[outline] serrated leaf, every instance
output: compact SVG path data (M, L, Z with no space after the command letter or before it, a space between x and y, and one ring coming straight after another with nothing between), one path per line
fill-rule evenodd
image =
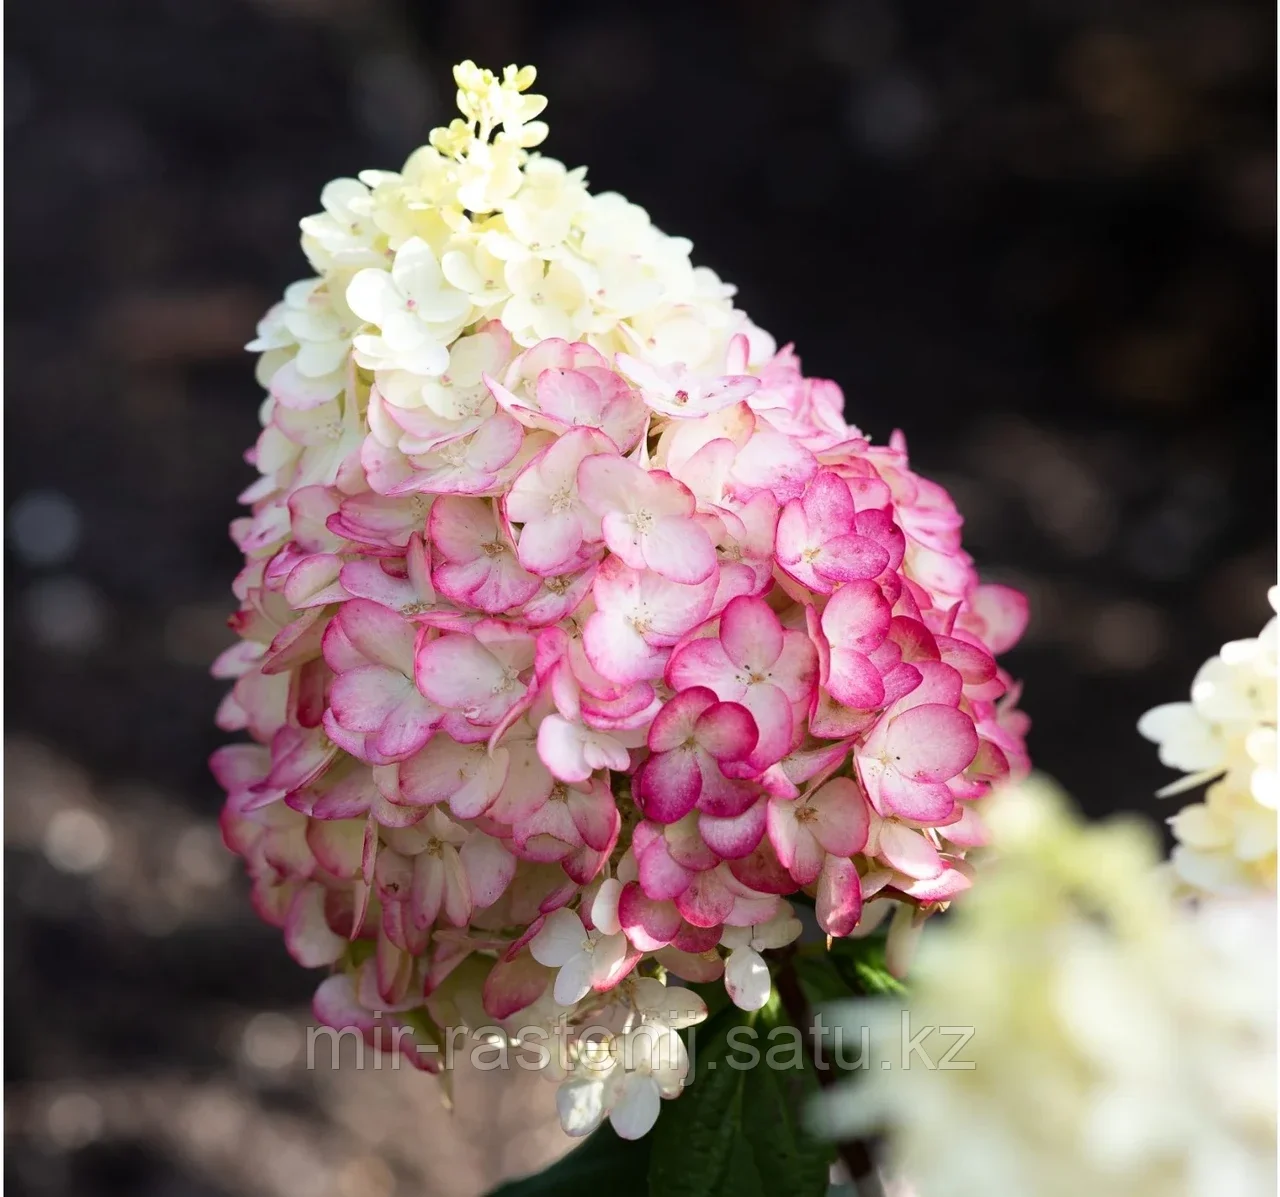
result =
M803 1112L818 1089L818 1081L806 1052L798 1051L795 1057L800 1066L796 1068L776 1069L768 1067L767 1060L746 1075L743 1098L743 1129L767 1193L824 1194L828 1184L829 1166L835 1154L832 1145L815 1138L804 1125ZM781 1027L799 1035L782 1016L765 1019L765 1031Z
M649 1167L649 1186L652 1197L700 1197L725 1191L723 1186L729 1172L735 1169L735 1147L741 1135L741 1071L727 1066L735 1045L729 1041L732 1032L753 1022L752 1017L730 1006L699 1027L691 1028L691 1055L694 1068L690 1083L677 1100L665 1102L651 1137L653 1142Z
M649 1138L634 1141L622 1140L607 1123L560 1160L540 1173L510 1181L491 1191L488 1197L597 1197L604 1191L611 1197L646 1197L649 1191L647 1173L651 1143Z
M831 1147L810 1137L802 1124L802 1111L817 1081L803 1053L796 1051L801 1067L778 1070L767 1066L767 1049L786 1040L767 1041L768 1031L787 1024L774 999L754 1017L731 1007L700 1029L704 1035L695 1038L694 1078L680 1098L665 1104L655 1131L649 1169L650 1197L819 1197L826 1192ZM754 1065L746 1068L748 1043L757 1054ZM734 1033L751 1026L754 1038Z

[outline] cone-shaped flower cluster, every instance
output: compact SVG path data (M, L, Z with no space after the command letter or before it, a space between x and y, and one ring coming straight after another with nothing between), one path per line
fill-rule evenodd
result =
M921 1197L1266 1197L1276 1187L1276 929L1274 900L1206 901L1195 906L1175 900L1151 830L1134 820L1092 825L1081 823L1060 794L1041 781L994 796L990 818L994 852L968 902L924 937L906 1010L863 1001L838 1018L850 1060L866 1045L859 1078L834 1090L819 1112L826 1131L848 1135L887 1123L891 1160Z
M1231 642L1201 667L1192 685L1190 702L1169 703L1149 710L1138 723L1140 733L1158 744L1161 762L1188 774L1159 791L1169 797L1210 783L1203 802L1190 804L1169 820L1178 842L1170 861L1188 890L1230 896L1275 890L1277 863L1277 803L1280 798L1280 780L1277 773L1277 619L1272 617L1258 637ZM1273 587L1268 594L1273 610L1280 606L1280 588Z
M830 935L863 932L896 903L901 935L971 883L963 853L984 839L979 803L992 782L1026 767L1016 688L994 659L1021 635L1026 604L1009 588L979 585L948 493L912 472L901 435L878 447L845 422L839 388L801 375L799 361L733 307L729 288L620 195L589 193L582 172L528 152L545 136L530 67L496 77L465 63L455 71L461 115L395 173L374 171L328 184L301 240L318 277L293 285L258 328L263 430L248 458L261 472L232 531L247 560L236 582L238 644L215 669L235 682L218 719L254 741L218 751L213 768L226 789L225 838L247 863L258 907L303 965L333 969L316 996L317 1016L334 1025L393 1031L414 1063L435 1067L423 1048L444 1022L515 1028L621 1010L623 1029L686 1026L702 1005L689 991L651 992L667 970L691 981L726 977L733 1000L751 1009L766 1002L770 976L761 952L799 934L784 895L804 891ZM579 1133L610 1115L621 1134L643 1134L688 1067L669 1043L606 1082L568 1070L562 1116Z

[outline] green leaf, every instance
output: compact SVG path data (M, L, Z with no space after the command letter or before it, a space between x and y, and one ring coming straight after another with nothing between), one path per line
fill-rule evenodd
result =
M650 1197L819 1197L826 1192L832 1148L810 1137L802 1123L803 1107L816 1088L816 1079L794 1030L789 1028L775 998L755 1016L730 1007L698 1029L692 1038L693 1078L682 1096L664 1105L654 1132L649 1171ZM799 1065L792 1068L771 1068L766 1060L771 1047L779 1048L774 1061ZM771 1041L768 1034L780 1027L788 1027Z
M721 1185L713 1191L717 1193L732 1194L736 1197L774 1197L777 1192L790 1193L790 1189L774 1190L766 1189L755 1162L743 1138L739 1136L734 1142L733 1150L729 1156ZM651 1188L651 1195L659 1192Z
M560 1160L540 1173L507 1182L491 1192L490 1197L598 1197L602 1191L610 1197L646 1197L649 1191L647 1176L651 1140L647 1137L637 1141L622 1140L607 1123Z
M837 970L851 985L855 993L872 996L891 995L904 995L907 991L902 982L890 973L885 963L885 947L883 937L878 936L864 939L838 939L833 942L830 957Z
M674 1101L664 1102L657 1125L650 1134L653 1144L649 1169L650 1193L655 1197L697 1197L726 1191L723 1185L732 1166L741 1126L741 1071L730 1066L731 1060L737 1060L735 1032L754 1023L754 1017L730 1006L711 1019L686 1033L694 1072L684 1092Z
M792 963L804 997L811 1007L819 1007L827 1003L847 1000L853 996L855 991L829 954L824 951L820 954L808 955L797 955Z
M785 1039L775 1038L774 1043L797 1043L794 1059L801 1065L797 1068L770 1068L767 1055L759 1066L746 1075L743 1098L743 1131L751 1147L766 1194L824 1194L828 1185L829 1165L835 1154L832 1145L814 1138L804 1125L803 1112L819 1086L807 1053L798 1047L798 1033L783 1016L769 1017L767 1013L761 1024L766 1033L777 1029L790 1036Z
M602 1188L612 1197L824 1197L835 1148L810 1136L803 1123L803 1110L817 1088L817 1076L774 992L762 1011L747 1013L729 1004L715 1011L706 1022L683 1033L689 1048L692 1070L690 1081L680 1098L663 1102L656 1127L642 1141L621 1141L607 1124L555 1165L540 1174L509 1183L494 1191L491 1197L597 1197ZM849 995L848 986L832 960L821 954L802 967L811 1001ZM771 1048L775 1065L768 1063Z

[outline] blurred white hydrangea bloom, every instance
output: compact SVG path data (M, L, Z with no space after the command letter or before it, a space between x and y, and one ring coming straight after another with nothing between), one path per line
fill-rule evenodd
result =
M1179 877L1191 890L1231 897L1276 888L1277 804L1280 788L1277 772L1277 620L1272 618L1258 637L1228 643L1200 669L1192 685L1190 702L1165 704L1148 711L1138 723L1140 734L1158 744L1161 762L1188 774L1160 791L1161 796L1175 795L1212 781L1203 802L1187 806L1170 820L1178 843L1171 860ZM1273 609L1277 609L1278 590L1272 586L1268 596Z
M887 1123L893 1168L909 1179L918 1197L1258 1197L1274 1193L1276 1109L1275 910L1267 900L1179 905L1160 870L1154 837L1133 821L1084 826L1052 787L1036 780L993 799L989 812L997 857L950 922L925 934L907 1010L864 1002L843 1009L843 1027L870 1027L868 1069L825 1100L817 1115L827 1133L850 1136Z

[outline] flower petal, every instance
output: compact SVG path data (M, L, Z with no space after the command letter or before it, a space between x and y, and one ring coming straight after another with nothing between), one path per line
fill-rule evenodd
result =
M684 817L696 805L702 789L702 774L695 749L678 748L667 751L651 754L640 768L635 779L635 797L644 815L661 823L673 823Z
M720 630L720 642L729 660L736 666L754 672L765 674L783 652L783 631L777 616L763 599L744 596L739 596L730 602L721 615Z
M817 790L807 801L807 805L817 813L810 825L813 835L828 853L846 857L862 851L867 842L870 824L870 812L860 789L852 779L842 777L831 780Z
M724 977L726 990L734 1004L741 1009L751 1011L761 1009L768 1001L772 987L769 971L762 957L751 948L740 948L730 953L726 962Z
M517 865L516 858L508 851L502 842L477 830L473 832L459 851L459 856L474 904L477 908L486 908L494 904L504 893L514 877Z
M978 751L978 737L971 718L954 708L940 703L927 703L905 711L890 721L884 747L896 771L913 781L924 783L945 781L961 772L971 763Z
M605 1117L604 1084L601 1080L593 1078L572 1078L561 1083L556 1094L556 1106L562 1129L570 1136L582 1137L590 1134L599 1127Z
M851 581L835 591L822 614L822 629L833 649L842 648L870 652L879 646L888 634L892 620L891 608L878 586L871 581Z
M935 847L923 833L888 819L881 826L878 838L878 856L897 870L917 879L927 879L939 876L943 870L943 863Z
M844 857L829 855L826 860L819 878L815 907L817 920L824 931L831 935L842 937L848 935L858 923L862 909L862 898L860 877L852 861Z
M585 953L580 952L568 960L559 970L553 989L554 1000L560 1005L571 1007L577 1004L591 989L591 957Z
M754 719L747 708L738 703L721 702L709 707L698 716L693 732L700 746L717 760L728 761L740 760L750 755L758 743L759 733Z
M577 914L562 907L548 915L542 927L529 943L529 949L536 962L552 967L560 967L576 956L583 954L583 946L587 938L586 930Z
M671 900L656 900L648 897L637 882L630 882L623 888L618 904L618 917L621 927L634 947L641 951L655 951L669 944L674 939L683 919Z
M656 520L652 529L642 536L640 544L644 565L674 582L686 585L694 585L704 582L716 573L717 561L715 550L705 530L692 519L675 516L667 516Z
M350 644L369 661L398 671L407 676L412 674L412 660L416 629L397 613L382 605L365 599L352 599L341 606L336 620Z
M704 687L692 687L679 693L663 706L654 718L647 739L649 749L658 754L685 744L692 738L696 738L695 729L699 717L717 702L714 692Z
M633 1140L641 1138L651 1130L657 1120L661 1104L658 1082L651 1076L640 1073L628 1074L623 1086L622 1093L609 1115L611 1125L620 1139Z

